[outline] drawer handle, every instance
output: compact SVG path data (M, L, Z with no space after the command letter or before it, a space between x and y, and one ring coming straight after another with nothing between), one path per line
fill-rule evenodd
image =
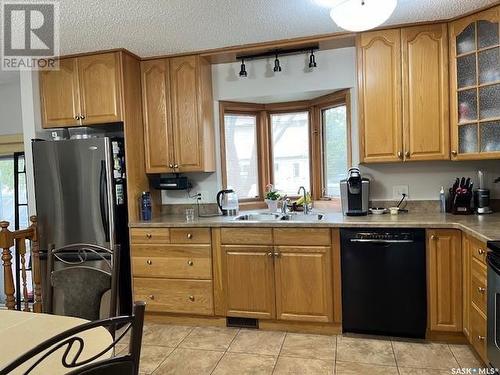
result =
M194 264L194 262L192 260L188 260L187 264L190 266L193 266Z
M478 251L478 253L479 255L483 255L485 253L484 249L479 248Z
M481 293L485 293L486 289L482 287L478 287L478 292Z
M151 239L152 238L152 234L148 233L146 235L147 239Z
M156 299L155 298L154 295L149 295L148 298L152 300Z
M188 297L191 302L194 302L195 301L195 297L192 295L191 295Z
M152 265L152 260L148 259L147 262L148 265Z
M187 234L187 239L192 239L193 235L190 233Z
M485 336L478 335L477 339L478 337L478 340L483 341L485 340Z

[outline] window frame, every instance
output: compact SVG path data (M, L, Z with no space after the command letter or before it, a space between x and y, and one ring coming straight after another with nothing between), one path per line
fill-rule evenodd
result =
M309 155L310 183L309 190L314 201L329 201L340 207L340 198L325 196L324 149L324 126L322 116L322 111L344 105L346 106L347 161L348 167L352 166L351 110L350 89L345 89L310 100L265 104L225 101L219 101L220 142L222 187L227 188L226 152L225 133L225 114L232 114L251 115L256 117L259 196L254 198L240 198L240 205L246 208L258 208L265 207L264 196L266 186L273 181L273 168L271 115L278 114L300 112L308 112L309 118ZM293 199L299 196L288 196Z

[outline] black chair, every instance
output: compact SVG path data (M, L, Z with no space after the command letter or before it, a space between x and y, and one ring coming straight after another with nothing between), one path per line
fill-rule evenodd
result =
M27 375L35 371L37 366L57 351L64 350L61 360L62 366L68 370L67 374L72 375L80 374L89 375L137 375L139 370L140 355L142 340L145 304L144 302L135 302L132 316L124 316L86 323L63 332L44 342L21 356L2 369L0 369L0 375L5 375L32 361L35 356L42 355L26 370L22 374ZM126 327L110 345L98 353L84 360L79 359L85 345L84 340L78 334L100 327L104 327L113 332L122 324ZM129 352L100 360L100 358L113 351L116 345L130 330ZM74 356L69 354L74 352Z
M103 295L110 290L111 292L109 317L116 316L119 255L119 248L112 250L100 246L89 244L72 244L56 249L50 249L48 256L49 287L47 295L48 307L47 312L55 313L59 315L76 317L94 321L100 318L101 303ZM54 310L54 293L62 299L58 310ZM59 267L55 267L56 261Z

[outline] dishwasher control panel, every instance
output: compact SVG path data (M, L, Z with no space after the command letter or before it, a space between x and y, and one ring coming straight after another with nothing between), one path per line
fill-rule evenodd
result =
M391 241L398 240L413 240L413 233L406 232L396 231L398 232L357 232L354 237L355 239L368 240L387 240Z

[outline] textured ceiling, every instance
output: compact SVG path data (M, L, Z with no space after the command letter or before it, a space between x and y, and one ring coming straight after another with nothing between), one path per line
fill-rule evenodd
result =
M60 0L61 18L61 54L66 54L124 47L143 57L157 55L203 50L228 46L329 33L339 30L329 17L329 10L316 5L312 0ZM496 0L399 0L399 4L387 24L397 24L451 18L496 2Z

